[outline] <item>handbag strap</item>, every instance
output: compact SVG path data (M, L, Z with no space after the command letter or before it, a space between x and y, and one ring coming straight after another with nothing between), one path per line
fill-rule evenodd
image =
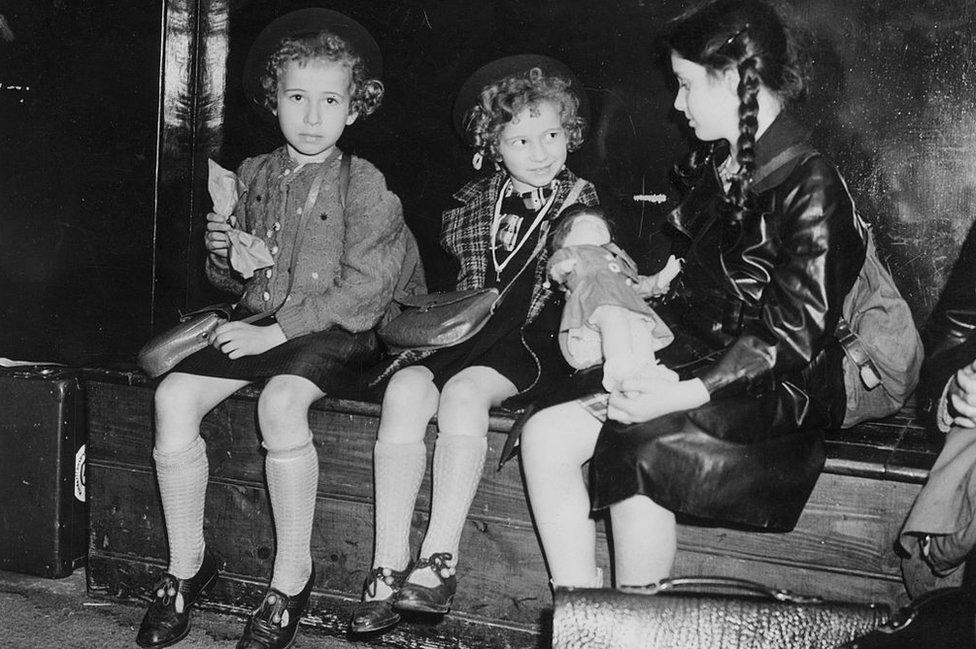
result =
M495 305L497 305L521 275L533 262L545 247L547 242L549 226L552 220L556 219L564 212L566 208L576 203L587 183L588 182L580 178L574 184L563 201L554 218L552 219L547 219L540 225L539 236L535 248L526 261L509 283L503 289L496 300ZM495 307L493 304L493 311Z
M248 316L238 321L247 324L252 323L274 314L279 310L292 291L301 238L301 234L307 226L308 220L324 184L328 171L328 167L325 164L311 186L300 216L293 240L292 251L288 273L288 286L286 292L286 298L277 307ZM338 201L344 215L351 176L351 155L341 154L338 187Z

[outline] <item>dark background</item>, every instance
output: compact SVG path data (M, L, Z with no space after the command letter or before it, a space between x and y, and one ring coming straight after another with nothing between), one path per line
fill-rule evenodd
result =
M264 152L279 144L275 124L247 106L240 89L240 71L250 42L265 24L282 13L317 3L244 0L0 0L0 356L81 364L127 363L149 334L174 322L179 311L219 300L202 278L207 156L232 169L246 156ZM668 207L634 204L633 193L669 193L669 169L687 150L690 136L671 107L673 89L654 42L665 21L689 5L683 1L565 0L357 0L324 5L350 14L372 31L383 51L387 99L379 112L348 129L340 146L375 162L404 203L407 219L421 243L433 288L447 288L452 267L435 246L440 211L454 189L473 175L469 154L450 126L454 93L469 73L494 57L533 51L563 59L580 77L591 101L594 122L585 148L570 157L570 167L595 182L623 226L624 236L646 269L653 269L664 241L656 230ZM865 218L875 224L880 246L921 325L934 307L976 211L976 11L968 0L796 0L773 2L795 27L812 63L810 98L797 112L814 129L816 143L838 164ZM956 266L963 271L976 266L967 256Z

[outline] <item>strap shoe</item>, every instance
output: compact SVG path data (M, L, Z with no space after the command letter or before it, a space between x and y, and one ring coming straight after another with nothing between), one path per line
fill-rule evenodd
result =
M398 571L389 568L379 567L373 568L364 583L364 598L354 609L349 628L350 632L355 634L376 632L393 627L400 621L401 617L393 608L392 604L411 569L410 564L404 570ZM387 598L366 600L366 597L375 597L379 581L383 583L392 590Z
M417 561L412 572L411 576L422 570L430 570L436 577L440 584L433 587L426 586L411 582L408 577L395 598L393 606L402 611L433 614L445 614L450 610L457 587L456 577L450 564L453 558L452 553L434 553L428 558L422 558Z
M288 596L273 588L269 588L262 602L254 612L245 627L243 636L237 645L237 649L284 649L291 646L296 636L300 619L307 607L315 576L314 564L308 581L300 593L293 596Z
M188 579L180 579L169 573L165 574L153 587L153 599L145 614L136 638L137 644L143 647L155 649L170 646L185 638L190 629L190 612L204 588L214 581L218 575L216 562L209 552L205 552L203 562L195 575Z

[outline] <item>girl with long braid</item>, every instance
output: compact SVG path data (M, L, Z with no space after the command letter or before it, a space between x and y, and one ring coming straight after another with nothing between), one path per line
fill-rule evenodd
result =
M599 372L581 376L563 388L553 390L522 429L521 449L528 494L554 586L602 586L603 576L595 561L595 524L590 511L609 508L617 588L646 586L669 576L676 552L676 513L715 524L779 531L793 528L824 462L822 430L840 425L846 400L841 347L835 334L844 300L864 263L866 232L838 170L806 142L807 133L786 112L787 105L804 89L791 37L774 10L757 0L716 0L672 20L667 38L671 66L678 85L673 107L686 117L702 147L676 175L686 191L682 203L668 216L683 268L659 313L674 332L675 342L659 352L661 364L678 371L680 382L649 376L623 381L609 396L608 420L604 425L588 411L599 388ZM589 461L588 492L580 466Z

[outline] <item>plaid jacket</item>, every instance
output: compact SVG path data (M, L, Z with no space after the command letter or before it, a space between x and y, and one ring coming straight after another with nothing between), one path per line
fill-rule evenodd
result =
M508 174L502 171L494 175L474 180L464 185L452 196L461 204L445 211L442 217L441 245L460 262L460 270L455 283L455 290L462 290L482 288L486 284L488 256L495 203ZM525 325L531 322L541 311L552 292L546 281L546 269L549 252L547 245L538 255L532 299ZM375 386L397 371L430 355L432 351L408 350L399 354L371 383ZM567 167L556 176L559 182L555 200L550 210L553 215L558 213L578 178ZM577 202L596 206L600 201L592 183L586 182Z
M442 218L441 244L447 252L460 262L460 270L456 282L456 290L478 289L484 287L487 275L488 254L490 249L491 228L496 200L507 177L506 172L499 172L493 175L469 182L452 196L461 203L457 207L446 210ZM546 281L546 269L549 253L548 245L539 254L535 271L535 283L526 324L532 321L539 313L552 292ZM558 213L577 178L567 167L557 175L558 184L555 201L550 209L553 216ZM596 206L599 201L593 185L587 182L577 202Z

